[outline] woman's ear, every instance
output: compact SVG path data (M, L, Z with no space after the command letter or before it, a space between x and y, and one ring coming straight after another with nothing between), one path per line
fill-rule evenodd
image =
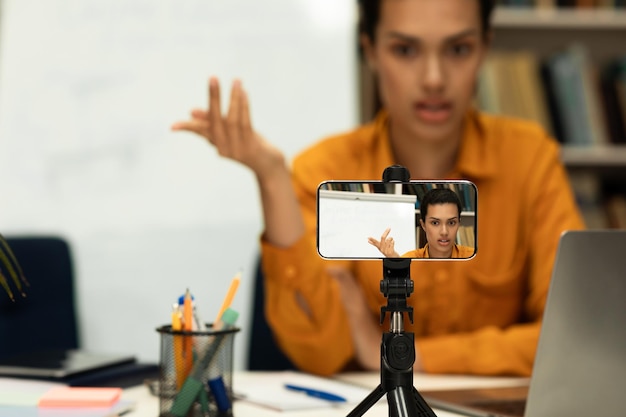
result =
M425 225L423 220L421 218L420 220L420 226L425 232Z

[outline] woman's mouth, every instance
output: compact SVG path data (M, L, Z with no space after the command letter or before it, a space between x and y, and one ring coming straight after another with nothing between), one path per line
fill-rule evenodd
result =
M440 101L420 101L414 105L415 113L420 120L429 123L441 123L445 122L450 118L452 105L448 102Z
M452 242L448 239L438 239L437 241L440 246L449 246L451 243Z

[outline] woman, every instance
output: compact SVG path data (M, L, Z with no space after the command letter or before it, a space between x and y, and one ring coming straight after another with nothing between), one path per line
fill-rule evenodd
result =
M468 179L478 186L480 252L472 260L461 262L412 262L411 275L416 287L408 302L414 309L415 322L405 324L405 331L416 333L416 370L439 373L530 375L556 248L562 231L584 227L559 157L557 144L536 124L482 114L471 108L477 74L486 53L490 37L489 18L493 4L486 0L361 0L361 44L367 61L377 77L383 108L373 122L315 144L295 158L290 171L281 152L255 132L250 123L248 99L240 82L233 83L227 115L221 115L218 80L210 79L208 111L194 110L190 120L173 125L173 129L193 131L205 137L222 155L243 163L256 173L266 226L261 240L266 294L266 316L282 349L300 369L328 376L355 364L364 369L379 370L381 333L389 324L378 325L380 307L386 303L379 289L381 265L374 262L326 261L316 253L316 190L319 183L331 179L378 180L385 168L395 163L407 167L414 179Z
M400 256L395 250L394 238L389 237L390 229L386 229L383 233L380 241L372 237L368 238L368 242L377 248L385 257L392 257L446 259L452 258L459 259L467 259L473 257L476 248L456 244L457 233L461 222L462 205L458 196L455 192L447 188L434 188L425 193L420 203L420 226L425 233L427 242L424 247L409 251Z

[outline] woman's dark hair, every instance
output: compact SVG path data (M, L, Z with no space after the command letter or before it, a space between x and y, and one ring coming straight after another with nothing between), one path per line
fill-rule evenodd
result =
M462 205L457 193L448 188L433 188L424 194L420 202L420 216L422 221L426 221L427 212L430 205L445 204L455 204L458 208L458 215L460 216L462 209Z
M366 35L373 41L375 38L375 30L379 20L381 0L357 0L359 7L359 33ZM486 39L491 27L491 15L495 4L495 0L474 0L479 2L481 23L483 38Z

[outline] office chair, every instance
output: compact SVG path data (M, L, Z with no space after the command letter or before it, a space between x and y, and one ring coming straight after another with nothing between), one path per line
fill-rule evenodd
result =
M18 354L34 351L64 349L73 349L78 347L77 321L74 300L75 296L73 266L70 247L63 238L54 236L4 236L19 262L30 285L25 288L26 298L16 294L15 301L11 301L7 295L0 291L0 359Z
M264 306L265 302L264 285L264 278L260 258L258 259L256 268L256 272L254 280L252 320L251 321L252 327L250 335L248 355L248 370L282 370L295 369L295 367L287 357L282 352L276 343L272 332L265 318Z

